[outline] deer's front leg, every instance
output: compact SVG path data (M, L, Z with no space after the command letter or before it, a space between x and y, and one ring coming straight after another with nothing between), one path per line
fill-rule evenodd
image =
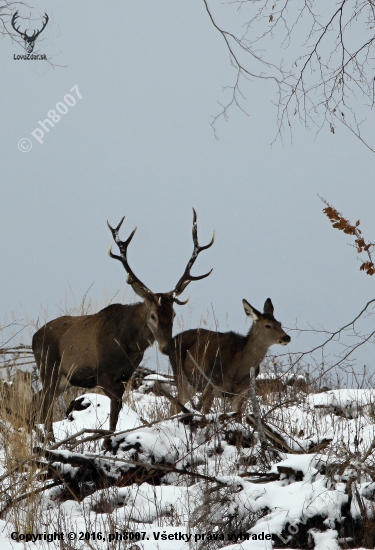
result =
M115 398L111 398L110 417L109 428L113 433L116 429L116 428L120 412L122 408L123 404L122 400L122 396L121 395L121 399Z

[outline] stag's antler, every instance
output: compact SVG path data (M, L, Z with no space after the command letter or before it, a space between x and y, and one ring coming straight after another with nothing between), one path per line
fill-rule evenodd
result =
M33 38L35 41L38 36L39 36L46 26L49 20L49 18L47 14L45 13L44 15L45 19L42 29L38 31L34 31Z
M15 26L15 22L18 17L19 17L18 13L18 9L14 14L12 18L11 22L13 29L21 35L21 37L25 39L25 33L22 32L18 29L21 27L16 28Z
M182 305L186 304L190 298L183 302L179 301L177 298L184 290L191 281L199 280L205 278L209 276L213 270L212 268L208 273L200 276L193 276L189 273L198 256L200 252L211 247L213 245L215 238L215 231L213 232L213 236L209 244L203 246L199 246L198 240L197 229L197 215L195 210L193 207L193 220L192 233L194 245L194 249L191 257L188 263L182 276L176 285L174 290L169 293L177 304Z
M120 228L126 216L124 216L116 228L112 228L107 220L107 224L120 251L120 256L116 255L112 253L112 243L109 249L108 253L110 257L121 261L127 273L127 283L132 285L133 289L142 299L149 298L157 301L157 298L144 283L142 283L138 277L134 273L130 267L127 260L127 249L138 227L134 229L126 241L121 241L118 234Z
M35 41L44 29L49 21L49 16L45 13L44 15L45 19L42 28L39 30L34 30L33 35L29 36L26 31L22 32L19 29L21 28L15 26L16 19L19 18L19 14L18 9L14 14L11 21L12 26L15 31L24 39L25 43L29 44L28 52L31 53L33 49Z

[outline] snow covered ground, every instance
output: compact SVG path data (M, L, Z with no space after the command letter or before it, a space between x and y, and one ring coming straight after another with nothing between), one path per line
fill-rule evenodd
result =
M131 393L121 412L116 434L107 441L105 451L102 446L103 440L78 442L93 435L84 433L51 450L47 461L41 452L40 472L44 469L44 475L35 476L35 490L64 477L65 482L40 492L35 507L34 527L30 530L27 503L16 515L10 508L0 523L0 549L23 548L27 534L36 550L48 548L128 548L134 550L168 550L225 548L249 550L296 547L330 550L358 547L355 543L358 536L355 520L366 514L368 522L375 514L375 484L372 477L372 447L375 427L374 412L375 390L337 390L316 394L296 394L293 403L275 409L279 399L288 400L287 394L274 396L272 402L261 407L268 426L282 436L293 452L287 453L273 447L264 453L251 426L232 417L214 412L203 419L199 414L188 420L169 416L169 404L166 399L149 392L153 385L146 379L140 389ZM109 401L105 396L89 393L79 400L81 410L73 410L68 418L54 424L56 442L64 440L85 429L108 429ZM24 491L22 471L2 480L3 490L11 490L7 484L19 485L19 492ZM4 448L0 476L6 475ZM90 474L84 462L91 462L93 470ZM57 534L64 540L47 540ZM78 489L82 498L76 499Z

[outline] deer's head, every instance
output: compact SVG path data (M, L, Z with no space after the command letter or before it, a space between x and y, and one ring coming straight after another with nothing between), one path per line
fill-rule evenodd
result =
M47 13L44 14L43 27L39 30L34 30L32 35L28 35L26 30L24 31L20 31L20 27L15 27L16 19L19 17L18 10L13 15L11 23L13 28L23 39L25 44L25 48L28 54L32 53L35 45L35 41L36 41L38 37L47 25L49 19Z
M215 232L209 244L201 247L198 242L197 231L197 218L195 210L193 208L193 224L192 233L194 245L193 252L182 276L173 290L166 293L154 293L143 283L136 276L128 264L127 255L127 248L134 235L137 228L136 227L126 241L120 241L118 234L119 230L124 220L124 216L116 228L112 228L107 221L108 225L121 254L118 256L112 253L112 246L109 250L109 255L122 263L127 273L127 283L131 285L134 291L145 303L147 307L147 315L146 322L154 337L158 344L159 349L164 355L167 351L167 344L171 340L172 336L173 321L175 314L173 307L174 303L181 305L187 304L188 300L182 302L177 298L185 289L190 282L202 279L210 275L212 271L200 276L191 276L190 270L201 251L211 247L214 242Z
M274 308L271 299L269 298L265 301L263 314L254 308L243 298L243 305L246 315L250 317L253 321L253 325L252 330L256 339L263 345L268 348L274 344L286 345L291 341L291 337L284 331L280 322L275 319L273 314Z

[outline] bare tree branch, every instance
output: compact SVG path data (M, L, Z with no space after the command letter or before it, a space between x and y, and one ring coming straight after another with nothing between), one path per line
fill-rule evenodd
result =
M336 5L318 0L236 0L220 3L216 0L202 0L211 23L223 38L230 55L231 64L237 72L234 85L223 88L231 91L218 114L213 117L212 125L217 138L217 124L220 118L227 120L230 107L234 105L245 111L244 79L270 81L276 86L277 132L275 139L281 137L286 128L291 129L293 117L297 115L299 120L306 128L315 127L318 131L325 125L335 134L337 121L348 129L371 151L375 150L363 135L358 120L359 113L368 115L375 105L374 73L375 17L374 0L340 0ZM217 22L221 19L225 21L225 27Z

